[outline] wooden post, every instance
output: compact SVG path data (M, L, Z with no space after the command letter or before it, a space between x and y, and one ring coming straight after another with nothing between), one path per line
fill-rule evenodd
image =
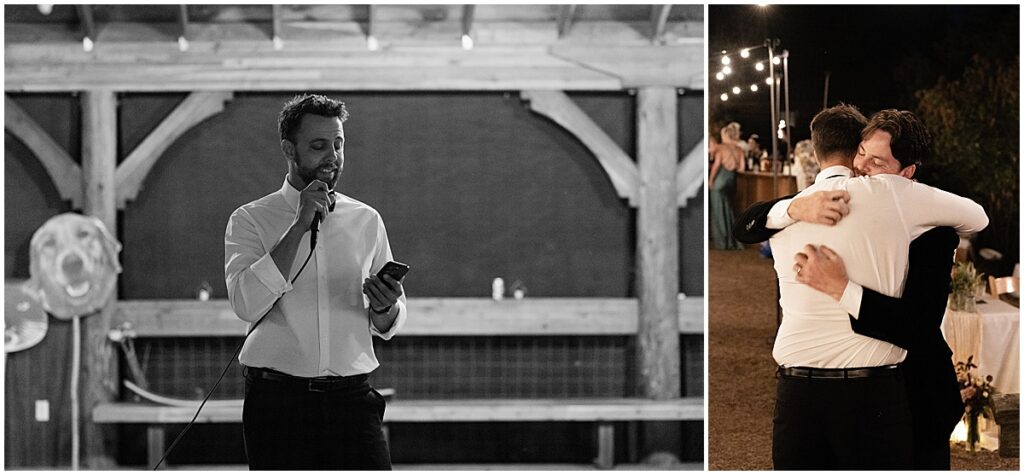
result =
M679 397L681 387L679 341L678 306L678 213L675 180L678 149L676 98L674 88L653 87L640 89L637 96L638 120L637 140L638 144L637 159L641 181L639 197L638 215L639 319L638 323L639 391L641 396L659 399Z
M681 393L681 375L679 325L678 315L679 271L678 213L676 183L678 148L677 100L674 87L640 88L637 95L637 158L640 180L637 220L638 285L639 309L637 341L639 396L657 399L677 398ZM643 453L663 452L676 453L681 445L682 437L678 423L646 423L643 428Z
M103 310L84 319L85 337L82 362L82 413L85 418L82 431L84 466L91 469L103 469L114 467L114 451L116 447L116 427L109 425L94 424L91 419L92 408L100 403L112 401L116 392L118 379L116 354L113 346L106 338L117 297L116 290ZM81 93L82 119L82 160L85 183L85 197L84 214L99 218L113 235L117 236L116 182L115 177L117 153L117 121L115 93L111 90L92 90Z

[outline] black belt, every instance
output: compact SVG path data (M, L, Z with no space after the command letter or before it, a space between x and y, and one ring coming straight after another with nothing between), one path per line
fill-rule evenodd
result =
M309 378L294 376L274 370L265 368L246 367L247 376L302 387L309 391L316 392L351 391L368 391L370 387L368 380L368 374L363 374L348 376L329 376Z
M900 365L889 365L885 366L860 368L820 368L798 367L779 367L777 374L784 377L811 379L856 379L883 376L891 376L897 374L899 370Z

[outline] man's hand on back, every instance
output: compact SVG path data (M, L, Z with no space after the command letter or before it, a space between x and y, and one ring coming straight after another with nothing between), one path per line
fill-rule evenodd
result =
M804 247L803 251L795 255L794 271L796 271L796 280L830 296L837 301L841 299L848 283L848 278L843 260L832 250L822 244L819 248L809 244Z
M793 220L828 225L834 225L849 213L848 203L850 199L849 193L844 190L836 190L832 191L819 191L806 196L793 199L786 211Z

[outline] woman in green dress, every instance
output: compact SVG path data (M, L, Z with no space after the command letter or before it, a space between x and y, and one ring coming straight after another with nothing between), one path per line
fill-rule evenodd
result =
M744 170L745 164L743 150L735 143L739 138L739 131L738 124L732 123L721 130L721 143L717 143L713 136L709 142L709 151L713 160L710 171L709 206L710 214L709 225L711 233L711 242L715 249L738 250L744 246L732 236L731 231L733 220L732 200L735 194L736 186L736 173Z

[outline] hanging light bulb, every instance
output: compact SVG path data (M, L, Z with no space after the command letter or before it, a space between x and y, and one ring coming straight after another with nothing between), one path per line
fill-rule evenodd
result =
M772 63L776 65L782 64L781 63L781 59L779 56L775 56L774 58L773 56Z
M379 50L379 43L377 39L373 35L369 35L367 38L367 46L368 50L372 51L376 51Z
M724 73L721 72L717 72L715 76L717 80L722 81L720 80L724 80L725 76Z
M85 52L92 52L94 45L93 41L88 37L84 37L82 43L83 41L83 48Z
M755 64L755 69L758 71L762 71L764 70L764 66L763 62L760 62L760 61Z
M52 4L38 4L37 7L40 13L44 15L49 15L52 13L54 5Z
M743 58L748 58L750 55L749 48L745 48L740 51L740 56Z
M184 36L179 36L178 39L178 44L179 50L180 52L184 52L188 50L189 48L189 44L187 40Z
M721 63L724 65L729 65L731 62L731 58L730 60L729 56L723 56L721 60Z
M741 88L737 86L734 86L732 89L732 93L735 95L739 95L741 92Z
M727 93L723 93L722 95L721 93L720 99L723 101L728 101L729 97Z
M757 84L751 84L750 89L753 92L757 92L759 89Z
M463 34L462 37L462 46L464 50L469 50L473 49L474 45L473 39L467 34Z
M766 77L765 79L765 83L770 86L772 85L772 82L771 77Z
M722 70L722 73L726 75L730 75L732 72L732 68L728 66L724 66Z

